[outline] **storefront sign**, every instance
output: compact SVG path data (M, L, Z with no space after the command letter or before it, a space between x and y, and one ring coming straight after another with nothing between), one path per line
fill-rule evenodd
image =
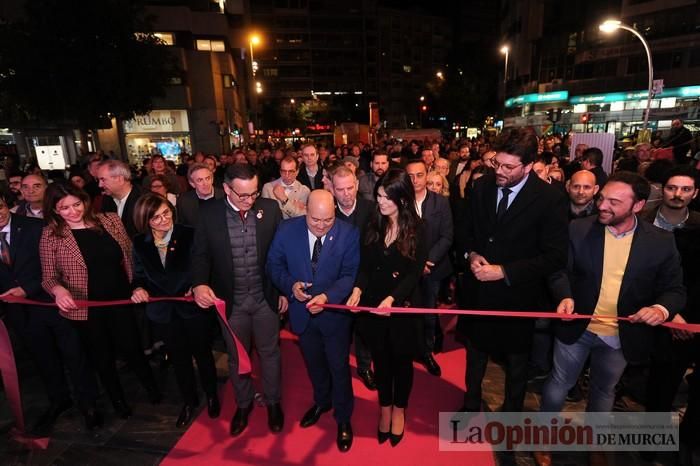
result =
M147 114L137 116L133 119L124 121L124 133L160 133L189 132L189 126L186 110L155 110Z
M552 92L535 94L528 94L515 97L506 100L505 105L506 107L521 106L524 104L565 101L568 99L568 91L556 91Z
M620 92L601 94L595 94L571 97L568 101L572 104L588 104L607 103L619 101L642 100L647 99L648 95L648 90L638 90L640 91ZM656 94L655 97L660 98L681 97L683 98L700 96L700 86L687 86L676 88L667 88Z

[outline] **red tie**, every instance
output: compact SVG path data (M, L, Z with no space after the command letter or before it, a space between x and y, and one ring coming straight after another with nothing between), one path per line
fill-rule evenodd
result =
M246 222L246 212L248 211L239 210L239 214L242 222L244 225Z

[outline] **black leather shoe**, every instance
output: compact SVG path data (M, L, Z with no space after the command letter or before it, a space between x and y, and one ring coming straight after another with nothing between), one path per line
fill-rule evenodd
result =
M329 411L331 408L330 406L323 408L317 405L315 405L307 411L302 418L300 422L301 427L305 428L314 425L319 419L322 414Z
M71 408L74 405L70 399L66 399L61 402L51 404L47 410L39 418L31 431L32 434L43 437L50 434L56 421L61 414Z
M267 406L268 421L268 425L271 432L276 433L281 431L283 427L284 421L284 414L281 407L280 403L275 403Z
M92 408L86 409L82 412L84 418L85 426L88 431L91 431L97 428L102 427L103 423L103 417L100 411L93 407Z
M358 376L366 387L368 389L373 391L377 389L373 371L371 369L363 370L358 369L357 372Z
M176 427L181 428L187 426L191 421L194 415L195 407L189 404L185 404L182 409L176 421Z
M239 407L233 417L230 426L230 435L234 437L240 435L244 431L248 424L248 418L253 408L253 402L248 407L244 408Z
M220 414L221 409L219 400L217 395L215 394L212 396L207 396L207 411L209 418L217 418Z
M353 433L351 425L348 421L344 423L338 423L337 442L337 446L340 452L345 452L349 451L352 445L353 439Z
M431 353L426 353L422 359L421 362L426 368L428 372L432 375L437 376L441 376L441 369L433 357Z
M122 400L117 400L113 402L113 406L116 414L122 419L127 419L132 416L132 411L124 399L120 399Z

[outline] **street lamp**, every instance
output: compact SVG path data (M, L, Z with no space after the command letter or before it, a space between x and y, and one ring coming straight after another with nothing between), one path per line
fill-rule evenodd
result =
M445 79L444 78L444 76L442 72L443 71L438 71L437 73L436 71L436 77L441 80Z
M509 53L509 48L506 44L500 48L500 53L505 55L505 59L504 78L504 97L505 95L505 86L507 82L508 63Z
M254 34L249 37L250 56L251 66L252 75L255 76L256 72L256 68L254 60L254 46L255 46L259 45L261 41L260 36L256 35L258 34Z
M420 96L419 100L422 102L426 99L425 98L424 96Z
M628 31L635 35L642 43L646 53L648 64L648 92L646 110L644 113L643 131L646 136L647 131L650 107L650 106L653 95L653 69L652 58L649 46L647 42L639 32L633 28L624 24L618 20L607 20L598 26L601 32L609 34L621 29Z

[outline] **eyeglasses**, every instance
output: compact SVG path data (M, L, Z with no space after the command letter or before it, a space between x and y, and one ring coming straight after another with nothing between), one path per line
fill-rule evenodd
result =
M523 163L513 164L503 164L498 161L495 158L491 159L491 163L496 171L500 169L507 173L512 171L518 167L523 165Z
M157 214L152 216L150 220L155 223L162 223L167 221L171 219L172 217L172 213L169 209L161 214Z
M256 200L255 199L260 196L260 192L258 191L251 193L247 193L241 194L237 192L231 187L231 191L242 201L246 201L250 199Z

